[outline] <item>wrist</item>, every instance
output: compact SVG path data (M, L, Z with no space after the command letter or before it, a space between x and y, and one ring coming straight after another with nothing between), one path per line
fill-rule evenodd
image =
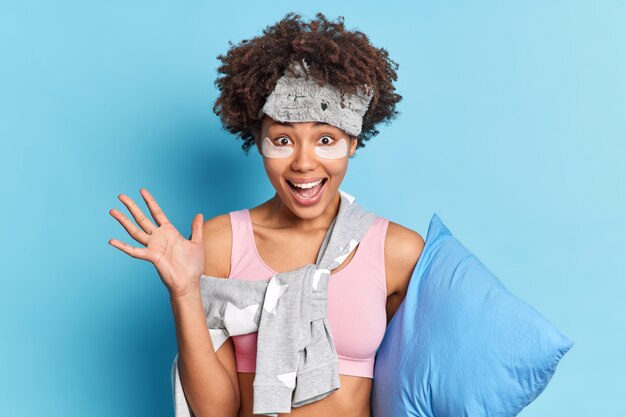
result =
M195 287L184 291L173 293L175 292L170 292L170 302L178 304L187 304L201 302L201 293L199 287Z

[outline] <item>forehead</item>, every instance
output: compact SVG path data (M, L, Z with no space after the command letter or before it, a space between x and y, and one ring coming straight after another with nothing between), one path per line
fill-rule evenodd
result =
M299 122L284 122L273 119L269 117L265 117L263 121L263 125L266 129L275 128L300 129L305 128L309 128L313 129L320 128L333 129L337 131L344 132L339 128L327 123L317 121Z
M269 120L269 124L272 125L276 125L288 127L294 127L300 125L312 124L313 127L322 126L333 126L326 123L317 121L315 122L284 122L276 120L270 119Z

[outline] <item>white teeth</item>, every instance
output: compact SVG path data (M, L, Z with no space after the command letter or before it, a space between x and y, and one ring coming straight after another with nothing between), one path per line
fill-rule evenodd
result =
M290 181L291 184L299 188L307 189L315 186L320 183L323 179L320 180L315 182L300 184L296 184Z

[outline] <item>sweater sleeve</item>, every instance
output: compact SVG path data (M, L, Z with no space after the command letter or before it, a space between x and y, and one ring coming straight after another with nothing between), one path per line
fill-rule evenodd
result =
M205 275L201 275L201 298L208 328L211 338L213 347L216 352L223 343L231 336L246 334L257 331L261 313L268 281L236 280L225 279ZM178 363L178 354L176 354L171 369L171 383L175 417L195 417L185 397L179 372Z
M242 335L258 331L258 326L268 281L247 280L218 278L205 275L201 275L201 296L207 324L212 336L218 336L213 344L216 351L228 336Z

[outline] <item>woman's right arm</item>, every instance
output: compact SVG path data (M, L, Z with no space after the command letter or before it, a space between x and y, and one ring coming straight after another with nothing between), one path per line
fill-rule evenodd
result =
M178 362L180 378L186 398L196 417L207 417L218 416L237 417L240 406L240 393L232 338L228 338L215 353L207 326L199 290L189 294L179 297L170 297L176 328L178 348ZM232 239L229 216L225 214L206 221L203 226L203 238L205 250L205 260L204 275L216 277L227 277L229 272L231 244Z
M162 281L169 291L175 320L179 354L178 358L179 374L185 395L196 417L222 416L236 417L240 406L240 396L232 340L228 340L215 353L206 323L200 292L201 274L225 278L229 273L231 237L229 214L225 214L202 223L203 216L198 212L192 222L192 233L189 239L185 239L169 220L152 195L143 187L140 192L153 217L154 223L132 199L124 194L119 194L118 198L128 209L137 224L119 210L112 208L109 212L141 247L130 245L117 239L110 239L109 244L132 257L151 262L155 267Z

